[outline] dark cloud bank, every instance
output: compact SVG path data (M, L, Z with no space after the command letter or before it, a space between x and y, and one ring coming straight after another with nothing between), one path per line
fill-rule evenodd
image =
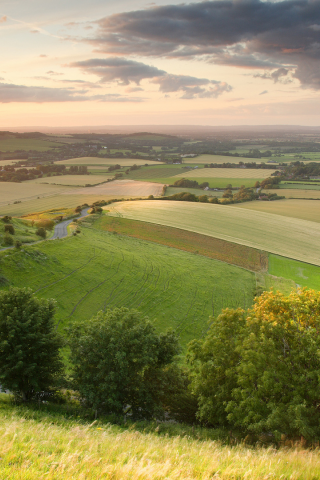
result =
M290 71L300 81L302 86L320 89L320 0L289 0L277 2L262 2L258 0L236 0L232 1L208 1L190 4L172 5L113 15L99 20L97 34L89 40L100 53L122 55L162 56L181 59L198 58L218 64L273 70L279 72L265 77L277 82Z

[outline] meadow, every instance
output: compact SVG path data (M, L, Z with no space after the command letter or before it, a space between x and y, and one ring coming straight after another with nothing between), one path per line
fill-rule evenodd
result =
M24 182L24 184L33 184L40 185L47 184L52 185L75 186L96 185L96 184L104 182L113 177L113 175L107 175L65 175L55 176L40 178L35 179Z
M106 197L116 197L120 198L129 197L146 197L150 195L158 196L161 195L163 185L157 183L133 181L134 180L125 179L123 180L115 180L115 181L99 185L92 187L87 187L84 189L78 189L75 191L70 191L69 194L71 195L75 194L76 195L82 194L87 195L99 195L103 199Z
M313 265L278 256L274 255L269 255L269 266L268 270L269 274L281 277L288 279L292 279L298 286L312 288L316 290L320 290L320 267Z
M274 169L253 169L231 168L203 168L199 169L194 169L190 171L179 174L176 176L188 178L191 177L195 179L199 177L206 177L209 179L215 178L246 179L257 178L262 179L270 177L275 171Z
M1 451L0 478L14 480L32 480L36 478L44 478L49 480L72 479L90 480L94 479L125 480L163 480L167 479L188 480L210 480L214 479L229 480L265 480L270 479L314 480L320 477L320 458L318 449L310 450L298 446L293 449L284 448L262 447L253 448L244 444L233 446L225 444L215 440L194 438L198 431L201 436L201 430L196 427L194 437L188 435L190 429L180 426L180 435L170 437L160 433L166 428L160 424L140 433L134 425L119 426L107 424L101 420L89 423L79 418L67 418L62 414L52 414L45 405L37 412L23 407L17 408L10 404L5 394L0 396L0 447Z
M263 212L281 215L294 218L316 222L320 223L320 202L317 200L283 199L284 200L272 201L253 201L240 204L236 204L236 207L246 209L253 210L257 212Z
M255 273L247 270L207 257L146 241L105 231L92 227L93 215L81 221L79 235L59 240L49 241L27 247L20 251L9 250L0 254L1 264L1 273L12 285L20 287L27 285L34 290L37 296L47 298L55 298L57 302L57 320L61 329L73 321L88 320L100 310L123 306L138 309L153 319L159 332L171 327L177 329L183 347L192 339L198 338L206 332L209 316L219 314L222 308L248 307L252 304L256 285Z
M45 140L35 139L22 139L11 137L13 138L0 138L0 151L5 152L13 152L19 150L29 151L31 150L44 151L63 146L63 144L58 142Z
M320 265L320 245L319 241L320 225L314 222L246 209L228 206L159 200L139 201L118 203L104 208L110 210L109 215L117 216L179 228L241 244L316 265Z
M14 228L14 235L11 235L13 242L19 241L22 243L29 243L36 242L42 239L38 236L36 234L37 227L32 225L32 223L26 220L12 219L10 223ZM1 247L7 247L4 241L5 231L5 227L6 223L0 221L0 243ZM0 273L0 286L1 284L1 280L2 278Z
M279 189L269 189L271 190L264 189L263 192L268 193L276 193L281 196L285 196L286 198L299 199L320 199L320 190L312 189L290 188L292 189L286 188L281 188Z
M144 165L148 162L148 165L155 165L162 164L162 162L150 160L144 160L132 158L114 158L92 157L82 157L76 158L55 162L58 164L69 165L85 165L92 166L90 165L103 166L105 165L110 166L118 164L123 167L127 166L131 166L135 164L138 165Z

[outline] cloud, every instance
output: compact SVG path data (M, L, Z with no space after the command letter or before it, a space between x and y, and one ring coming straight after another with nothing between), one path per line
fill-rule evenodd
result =
M259 95L263 95L269 93L267 92L269 91L265 90L260 93L259 94Z
M83 61L74 62L68 65L74 68L79 68L86 73L95 75L100 77L100 83L118 82L119 85L128 86L134 82L139 87L141 80L150 80L151 83L159 85L159 91L165 93L182 91L184 99L203 98L216 98L223 93L232 91L232 87L226 83L213 80L181 75L173 75L157 68L143 63L121 57L113 57L105 59L91 59ZM140 92L143 89L139 88ZM137 89L131 91L138 91Z
M47 71L46 74L49 75L57 76L57 75L61 76L59 75L63 75L63 73L53 72L55 71L49 70L51 71Z
M41 54L42 55L38 55L40 56L38 57L45 58L49 56L45 54Z
M212 63L251 68L262 68L268 70L294 67L294 78L298 79L304 87L320 89L320 0L286 0L274 2L255 0L219 0L185 4L160 6L108 16L97 21L97 33L87 40L95 46L96 50L107 54L152 56L187 59L198 58Z
M7 20L7 16L4 16L0 17L0 23L5 23Z
M36 34L41 32L40 31L35 29L31 30L30 29L30 33Z
M153 78L158 75L163 75L165 72L155 67L150 66L140 62L117 57L102 59L91 59L83 61L74 62L68 65L71 67L76 67L87 73L96 75L100 77L100 82L105 83L115 81L123 85L127 85L131 82L135 83L139 86L140 81L147 78Z
M290 69L289 69L282 67L270 73L271 72L266 72L262 74L258 74L254 75L254 78L260 78L262 79L273 80L275 84L281 81L281 83L288 83L292 82L292 78L288 78L288 74L290 73Z
M0 83L0 103L26 102L31 103L40 103L89 101L114 102L140 102L144 100L140 98L122 96L118 94L96 95L86 95L88 91L86 90L78 90L63 88L53 88L33 86L18 85L12 84Z

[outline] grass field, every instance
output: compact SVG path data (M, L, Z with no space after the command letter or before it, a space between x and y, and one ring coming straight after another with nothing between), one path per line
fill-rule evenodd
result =
M71 165L86 165L90 166L93 165L102 166L107 165L109 166L118 164L121 166L131 166L135 164L138 165L146 165L144 164L153 165L162 164L162 162L150 160L144 160L132 158L124 159L126 158L112 158L90 157L82 157L76 158L55 162L58 164Z
M291 183L281 182L280 184L280 188L283 189L294 189L313 190L320 190L320 184L318 183L311 183L307 184L304 182Z
M55 176L42 178L38 178L33 180L29 180L23 184L34 184L38 185L47 184L55 185L72 186L78 186L93 185L104 182L113 177L113 175L63 175L59 176Z
M57 299L57 319L60 323L60 328L72 321L87 320L100 310L123 306L138 309L152 318L159 331L165 330L171 326L177 329L183 345L194 338L200 337L206 330L209 316L219 314L223 307L249 307L252 303L256 284L254 273L216 260L149 242L107 232L84 226L82 221L81 235L60 240L43 242L18 252L12 250L0 253L1 263L1 272L13 285L21 287L27 285L33 289L38 296ZM90 216L84 222L92 222L94 217Z
M240 208L269 213L281 215L289 217L312 221L320 223L320 202L317 200L309 200L283 199L285 200L273 201L258 201L248 202L240 204L236 204L236 208Z
M252 210L228 206L158 200L148 201L122 202L108 207L111 215L170 226L183 229L245 245L305 262L320 265L320 244L319 240L320 228L319 223L262 212L256 212Z
M269 273L272 275L281 276L281 277L294 280L295 283L303 287L314 288L312 289L320 290L320 267L289 259L274 255L269 255Z
M258 178L262 179L270 177L273 172L274 174L275 169L252 169L230 168L201 168L179 174L176 176L188 178L190 177L195 178L199 177L204 178L202 177L212 178L249 179L254 178Z
M44 140L34 139L28 139L8 138L0 139L0 151L5 152L13 152L17 150L23 150L27 151L31 150L44 151L57 147L63 146L63 144L57 142Z
M4 211L2 206L15 201L24 201L28 200L35 199L39 196L41 197L44 196L53 195L58 193L62 193L68 190L65 186L63 187L59 185L35 185L29 182L20 183L10 182L0 182L0 214Z
M245 163L252 162L256 162L257 164L262 162L266 162L266 158L261 159L257 159L240 157L235 157L223 155L217 155L203 154L193 158L182 158L184 164L209 164L213 163L214 164L221 164L226 163L237 164L241 161ZM241 150L237 153L243 153Z
M156 183L135 181L127 179L122 180L115 180L115 181L92 187L87 187L84 189L78 189L74 191L69 191L70 195L77 195L81 194L88 195L100 195L101 198L110 197L115 197L119 198L126 197L146 197L150 195L158 196L161 195L163 185Z
M188 172L188 170L183 170L181 166L173 165L164 165L158 167L154 166L150 168L148 167L142 168L138 170L131 171L128 175L129 178L142 180L146 180L153 181L153 178L160 178L173 177L183 172Z
M14 235L11 235L13 242L19 241L22 243L29 243L34 242L40 240L40 237L36 235L37 226L32 226L32 224L26 220L16 219L12 219L10 223L14 228L15 232ZM0 221L0 244L2 248L8 246L4 243L5 227L6 223ZM0 275L0 286L1 284L1 273Z
M175 429L172 425L159 424L143 425L138 430L139 425L116 426L101 420L91 423L80 418L72 418L62 411L60 414L50 410L50 406L43 406L37 410L26 407L16 407L9 403L8 395L1 394L0 399L0 447L1 451L0 474L2 479L21 480L47 479L52 480L94 480L214 480L265 480L269 479L314 480L320 478L320 460L319 449L287 448L254 448L241 444L237 446L225 445L218 441L210 439L210 430L195 427L193 435L190 427L176 426L177 435L169 435L165 432Z

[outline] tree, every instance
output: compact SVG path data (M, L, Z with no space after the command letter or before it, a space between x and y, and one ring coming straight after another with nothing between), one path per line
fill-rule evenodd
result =
M61 336L57 333L53 318L55 309L55 304L53 300L37 299L29 288L10 288L9 290L0 292L0 385L25 401L30 400L38 392L46 390L54 384L56 377L61 374L63 366L60 355L60 349L62 345Z
M308 439L320 436L320 413L319 409L320 389L320 334L320 292L304 289L286 296L280 293L266 292L259 297L247 318L246 335L242 344L238 344L237 351L242 360L237 367L237 387L233 393L234 400L227 406L230 421L256 433L271 431L278 436L284 434L294 436L302 435Z
M244 311L240 309L236 310L226 309L216 318L211 318L210 327L205 339L192 341L188 347L188 362L191 368L192 389L198 400L199 407L197 415L200 420L205 423L216 426L223 425L228 425L227 413L225 409L228 402L232 400L232 395L233 389L237 386L236 367L239 361L240 356L236 349L238 342L241 342L245 321Z
M13 235L15 234L15 230L13 225L11 224L6 224L4 227L5 234L6 233Z
M87 404L95 409L100 409L108 413L123 414L129 407L134 417L150 417L161 410L160 388L163 378L165 367L171 364L179 351L177 336L171 330L167 333L158 335L154 326L147 317L143 317L139 312L125 308L118 308L105 313L100 312L88 322L75 324L69 329L70 337L71 361L73 365L73 373L76 387Z

